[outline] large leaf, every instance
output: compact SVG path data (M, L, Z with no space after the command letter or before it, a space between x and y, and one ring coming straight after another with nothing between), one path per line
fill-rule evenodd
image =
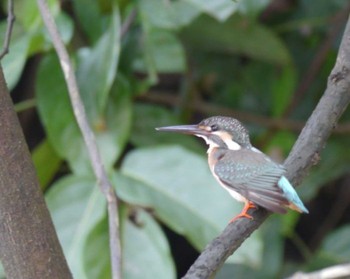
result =
M49 139L52 145L60 156L68 161L72 169L75 173L86 174L91 174L91 167L86 148L79 129L76 123L71 106L63 76L57 60L54 56L48 56L42 62L39 69L37 83L37 102L40 116L46 130ZM113 85L108 105L104 114L103 118L93 119L94 125L94 130L105 167L110 169L121 153L127 140L131 124L131 111L130 90L128 85L123 79L118 79Z
M120 19L118 10L114 8L110 24L108 29L101 37L94 48L90 49L86 48L81 51L79 57L80 62L78 67L77 76L79 87L83 96L84 102L87 110L92 118L96 121L103 111L107 102L108 95L115 78L119 58L120 46L119 34L120 30Z
M86 244L87 243L89 244L84 247L84 266L86 271L87 277L92 279L99 278L103 279L111 278L110 250L109 245L109 237L108 218L107 216L91 230L87 238Z
M113 84L104 116L104 122L100 122L101 126L95 128L97 135L97 142L99 146L106 169L111 169L116 161L120 156L128 140L132 123L132 113L131 90L128 81L120 76L118 76Z
M89 0L77 0L72 2L74 9L76 15L82 28L92 43L96 42L98 40L105 30L104 30L109 18L107 16L103 16L101 9L101 1Z
M218 0L214 1L208 0L188 0L168 1L149 0L145 1L138 1L138 3L142 20L149 26L164 29L177 29L188 24L200 14L205 13L212 16L218 20L223 21L227 19L232 13L236 11L239 5L235 2L230 0Z
M9 53L6 54L1 61L1 65L3 69L7 85L11 89L16 85L23 70L27 56L28 52L29 44L31 36L25 32L25 31L22 27L15 23L13 27L11 41L9 48ZM0 41L4 42L6 31L7 26L7 22L5 21L0 24Z
M39 25L43 25L39 9L38 10L37 4L35 0L18 0L14 2L14 7L16 18L21 25L28 31L32 31L38 28ZM47 0L47 4L52 14L56 16L60 10L59 2L52 0Z
M275 79L272 85L272 93L273 97L272 110L272 114L274 117L278 117L282 115L290 101L293 96L296 86L297 81L295 68L291 65L286 65L288 66L284 67L279 78Z
M27 34L22 34L21 38L14 38L11 43L10 51L4 58L1 62L2 66L4 70L4 75L7 83L10 90L14 88L18 81L23 70L27 56L29 45L30 38Z
M238 6L238 1L226 0L218 0L214 1L210 0L186 0L184 1L192 4L198 8L201 12L205 12L219 20L223 21L227 19L233 12L237 10Z
M48 141L44 140L36 147L32 153L32 157L36 170L37 174L42 190L45 190L50 181L51 181L58 170L61 164L61 159L57 155L55 151Z
M276 215L271 216L261 227L262 238L263 244L263 258L261 266L259 271L260 275L264 274L265 278L273 278L278 274L280 267L283 263L284 241L283 236L281 232L283 223L283 221L286 217L288 218L290 214L280 216Z
M239 212L241 205L233 200L217 183L210 173L205 159L183 148L175 146L139 149L128 154L122 165L122 175L115 175L113 180L120 197L128 202L152 208L159 219L179 234L183 235L198 249L203 249L205 245L221 232L233 216ZM261 243L258 239L258 235L254 234L240 249L231 261L244 262L255 265L260 261ZM252 249L256 253L249 253Z
M21 40L25 37L30 38L30 42L28 51L24 51L15 55L17 61L22 55L31 55L34 53L52 48L51 40L46 27L45 27L35 0L19 0L15 2L16 20L14 25L15 29L19 24L25 32L20 36ZM47 3L56 23L62 40L65 43L69 42L73 34L73 23L70 17L61 11L59 3L54 0L48 0ZM11 40L11 46L13 43L14 35Z
M202 16L197 19L190 25L183 30L182 35L186 43L195 49L210 52L215 52L225 54L245 55L251 58L269 62L275 64L287 64L290 60L290 56L286 47L280 39L269 29L255 21L235 15L225 22L221 23L209 17Z
M88 245L87 238L89 234L97 224L104 218L106 203L102 194L99 190L94 179L88 177L68 176L61 179L52 186L51 190L47 194L46 199L55 227L69 265L74 277L82 279L88 278L84 265L84 248Z
M90 167L86 149L78 127L74 117L62 72L56 57L52 55L46 57L41 64L38 73L36 97L37 97L37 104L40 117L45 127L49 139L52 145L60 156L68 161L74 172L81 173L89 173L91 169Z
M137 279L142 278L146 279L161 278L176 278L175 273L175 269L171 254L169 245L165 236L159 225L155 221L149 214L142 210L138 210L136 213L137 224L130 221L127 215L124 215L122 219L122 241L124 250L123 251L123 278L130 279Z
M183 48L176 36L172 33L168 31L160 30L145 31L145 41L142 55L143 59L139 58L134 63L134 69L138 71L144 72L148 72L153 80L152 76L156 74L155 72L166 73L171 73L182 72L186 69L185 58L185 53Z
M238 11L243 14L246 14L252 17L257 17L260 13L262 11L268 6L271 1L272 0L258 0L260 1L252 0L241 0L236 2L238 2Z
M142 210L138 210L132 213L138 223L135 223L129 219L129 208L124 207L120 207L120 220L122 253L122 266L123 278L127 279L152 278L175 278L175 270L171 255L170 248L166 238L163 232L158 224L149 214ZM105 218L90 233L87 240L88 245L86 245L84 250L85 268L90 279L97 278L103 279L111 278L111 274L109 248L109 242L107 218Z
M169 29L176 29L189 23L200 13L200 9L191 3L185 0L181 0L174 2L170 2L155 0L148 0L146 1L139 1L138 4L140 9L141 17L142 21L147 25L158 28Z
M350 255L350 237L349 239L350 231L350 225L346 225L329 234L324 241L319 252L323 257L326 257L340 263L344 263L349 261Z

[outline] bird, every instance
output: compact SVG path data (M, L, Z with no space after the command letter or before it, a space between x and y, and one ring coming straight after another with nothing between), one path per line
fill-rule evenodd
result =
M185 125L169 126L156 128L157 131L175 132L192 135L203 138L208 146L207 154L209 167L212 174L222 187L235 199L245 204L241 212L229 222L232 222L242 217L254 219L247 211L253 208L262 207L272 212L283 214L287 213L289 208L300 213L309 213L308 209L304 205L294 188L285 176L286 170L284 166L275 162L269 157L251 144L248 131L239 120L230 117L220 116L213 116L202 120L199 124L191 125Z

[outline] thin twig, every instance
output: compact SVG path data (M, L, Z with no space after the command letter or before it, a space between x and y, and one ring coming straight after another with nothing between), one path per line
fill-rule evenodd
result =
M319 155L338 120L347 107L350 101L350 39L350 19L347 24L339 50L336 63L328 79L327 89L307 122L293 148L284 165L287 170L287 176L294 185L298 185L307 174L310 168L317 163L319 159ZM262 224L271 213L263 209L257 209L252 212L253 220L242 218L228 225L221 234L208 245L195 262L183 278L190 279L197 279L210 278L220 267L226 260L243 242L247 238Z
M236 110L230 108L212 104L205 101L199 100L194 100L189 103L185 105L197 112L207 115L216 115L214 114L230 116L240 119L243 122L249 123L253 123L260 126L271 129L286 130L294 132L300 132L303 128L306 122L287 119L272 118L267 116L261 115L256 114L244 111ZM178 107L182 102L181 98L173 94L165 92L148 92L147 94L141 95L137 97L137 100L155 103L173 107ZM350 123L343 123L336 126L333 132L336 134L350 134Z
M108 204L109 228L109 235L112 273L112 277L115 279L121 278L121 251L119 233L118 202L114 189L109 181L100 156L94 135L87 120L86 112L81 99L77 83L69 56L61 38L56 25L50 12L45 0L37 0L38 5L44 22L49 32L60 61L61 67L66 81L71 102L76 119L84 139L88 152L92 166L100 188L107 200Z
M122 39L124 37L130 28L136 17L137 13L137 11L135 7L130 13L123 23L121 27L120 35Z
M15 104L14 107L16 112L19 113L24 111L30 109L34 108L36 105L36 100L34 99L29 99Z
M2 50L0 53L0 61L8 52L9 54L9 47L13 26L15 20L14 11L14 7L13 0L8 0L8 10L7 23L7 27L4 41Z

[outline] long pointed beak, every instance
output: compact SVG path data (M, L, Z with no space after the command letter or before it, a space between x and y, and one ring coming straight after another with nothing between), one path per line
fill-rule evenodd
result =
M177 126L172 126L162 127L156 128L157 131L161 131L174 132L186 134L195 135L208 135L208 131L205 130L200 128L198 125L181 125Z

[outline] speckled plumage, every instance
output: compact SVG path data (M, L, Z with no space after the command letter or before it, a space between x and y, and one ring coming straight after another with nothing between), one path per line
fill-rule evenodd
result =
M217 125L219 130L221 131L225 131L229 133L233 136L233 140L244 148L248 148L252 147L247 129L243 126L241 122L236 119L230 117L218 116L215 116L205 119L198 124L199 127L210 127L213 125Z
M210 156L216 156L218 159L212 170L221 185L228 190L232 190L238 193L248 200L271 211L281 213L286 213L286 208L290 205L282 190L278 186L278 181L285 172L285 170L282 166L275 163L270 160L263 153L259 153L246 149L235 151L228 150L217 148Z

